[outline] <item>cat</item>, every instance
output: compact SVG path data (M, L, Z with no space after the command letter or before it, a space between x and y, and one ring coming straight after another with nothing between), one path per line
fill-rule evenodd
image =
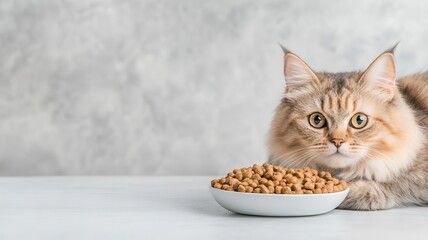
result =
M339 208L358 210L377 210L410 205L428 205L428 72L407 76L396 80L396 63L394 53L395 47L381 53L364 71L332 73L314 71L297 55L284 48L284 62L285 92L273 118L268 139L269 163L288 167L299 168L308 166L320 170L329 171L336 177L348 182L351 191Z

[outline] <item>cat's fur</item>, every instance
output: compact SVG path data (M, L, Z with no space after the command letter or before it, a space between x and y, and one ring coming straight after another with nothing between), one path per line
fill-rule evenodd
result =
M278 107L272 122L268 144L270 152L269 163L290 167L300 167L309 166L317 169L330 171L333 175L348 182L350 187L349 195L339 207L347 209L370 210L385 209L398 206L417 205L428 205L428 73L419 74L405 77L396 81L395 58L392 49L384 52L363 72L327 73L313 71L295 54L285 49L284 71L286 86L284 97ZM317 130L309 124L308 116L315 112L323 113L327 121L327 126ZM368 117L367 126L359 130L351 127L349 123L352 116L357 113L365 113ZM332 139L343 139L344 143L338 148L334 145Z

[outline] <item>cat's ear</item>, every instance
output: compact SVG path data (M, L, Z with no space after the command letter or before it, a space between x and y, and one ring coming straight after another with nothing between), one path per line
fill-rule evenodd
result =
M286 93L289 95L295 95L299 93L306 92L312 90L318 86L319 81L316 75L304 61L299 57L285 48L281 46L284 52L284 74L286 86Z
M396 87L396 67L394 53L394 48L386 51L381 54L371 63L367 69L363 74L360 80L361 84L363 85L364 89L371 92L390 99L393 97Z

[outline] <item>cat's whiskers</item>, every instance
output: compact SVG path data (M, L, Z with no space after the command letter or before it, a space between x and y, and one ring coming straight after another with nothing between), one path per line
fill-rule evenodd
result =
M278 162L284 163L287 162L283 160L288 159L292 159L296 156L301 155L299 154L305 153L306 148L301 148L303 149L299 149L295 151L293 151L287 154L282 155L275 160L274 162L277 166Z
M274 165L278 165L276 164L278 160L280 160L287 155L292 154L290 153L295 153L296 151L300 151L304 149L297 149L297 150L289 152L279 156L272 160L269 161Z
M293 158L287 158L291 160L292 161L284 161L282 162L288 165L285 167L296 167L300 165L301 166L306 166L314 157L318 156L318 153L315 151L309 151L305 152L296 154L293 155ZM309 149L311 149L311 147L306 148Z
M307 152L292 161L287 163L288 166L287 167L291 168L298 167L302 167L307 166L309 162L313 160L318 154L314 152Z
M273 160L271 160L272 164L277 165L277 162L285 158L289 158L297 154L302 151L304 151L310 149L310 147L313 147L311 146L307 147L305 147L297 149L294 150L286 153L277 157Z
M296 151L291 154L285 154L275 159L276 160L271 162L275 165L279 165L282 162L284 162L284 159L291 159L305 151L307 149L300 149L300 151Z
M295 158L291 158L290 157L291 161L283 161L285 167L287 167L292 168L297 165L301 162L302 156L296 155L298 156L293 157Z

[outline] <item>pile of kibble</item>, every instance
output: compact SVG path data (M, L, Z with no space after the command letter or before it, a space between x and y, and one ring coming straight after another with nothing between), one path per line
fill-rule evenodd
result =
M323 171L318 172L317 170L306 167L302 169L294 169L277 166L274 166L266 163L261 166L255 164L251 167L246 168L236 169L226 175L228 176L218 179L211 180L211 186L215 188L230 191L253 193L276 194L314 194L331 193L341 191L347 188L346 182L333 178L330 173Z

